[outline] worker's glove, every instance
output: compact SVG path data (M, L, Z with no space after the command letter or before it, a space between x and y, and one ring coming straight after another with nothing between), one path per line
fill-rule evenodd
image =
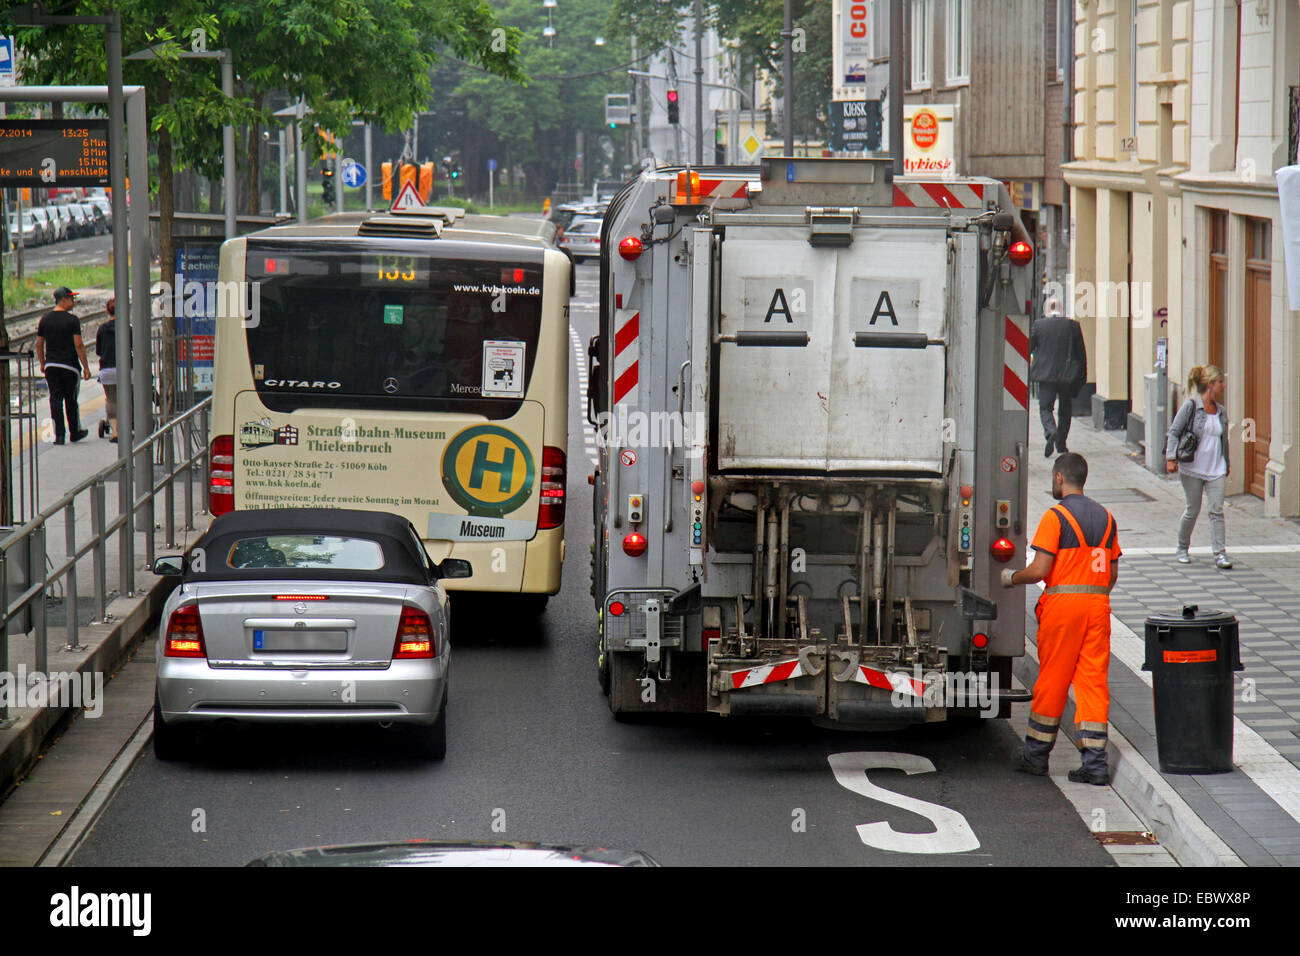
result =
M1012 578L1015 573L1015 569L1003 569L1001 572L1001 582L1004 587L1009 587L1014 586Z

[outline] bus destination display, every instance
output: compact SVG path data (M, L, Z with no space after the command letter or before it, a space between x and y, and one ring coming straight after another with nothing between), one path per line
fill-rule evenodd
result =
M52 187L107 186L109 181L108 121L103 119L11 119L0 121L0 186Z

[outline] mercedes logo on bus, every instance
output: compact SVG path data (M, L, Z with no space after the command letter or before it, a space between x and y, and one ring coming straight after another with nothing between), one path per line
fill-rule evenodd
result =
M386 393L393 394L399 390L399 384L397 379L393 377L387 377L383 383L383 388Z

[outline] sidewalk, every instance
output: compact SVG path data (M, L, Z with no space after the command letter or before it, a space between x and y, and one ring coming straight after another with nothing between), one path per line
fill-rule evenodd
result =
M108 682L147 634L170 587L145 569L147 532L136 531L132 596L119 594L118 534L107 537L104 550L107 585L105 614L99 618L94 595L94 567L89 553L78 562L76 600L72 601L63 576L46 599L48 674L77 673ZM51 739L66 730L69 720L100 716L94 713L78 717L77 709L48 705L40 682L32 682L37 669L35 631L18 632L11 623L3 680L9 706L7 719L0 720L0 797L9 812L0 829L0 865L26 859L27 850L42 844L38 837L52 824L60 828L67 820L68 793L58 792L56 806L43 796L33 804L20 787L5 800L6 792L25 777ZM41 508L49 508L80 483L118 459L119 445L98 437L98 423L104 419L103 389L95 382L83 382L80 397L82 424L90 433L84 441L55 446L46 435L36 441ZM61 511L46 521L46 568L62 564L69 555L67 511ZM76 549L84 549L93 536L89 494L78 495L71 523ZM200 532L185 532L183 489L177 487L177 543L171 548L160 530L152 536L158 554L181 549ZM118 517L118 487L116 479L106 481L105 518L110 523ZM73 614L78 622L80 647L68 650L67 622ZM202 476L195 475L195 508L202 507ZM162 525L164 498L158 498L156 521ZM121 715L111 714L103 723L106 728L117 723ZM42 420L49 416L48 401L38 407ZM194 515L196 529L206 524L206 515ZM108 743L114 753L122 745ZM26 687L20 681L24 672L28 679Z
M1227 551L1236 567L1228 572L1215 569L1210 551L1208 518L1204 505L1192 539L1192 566L1177 565L1174 557L1175 533L1185 505L1178 477L1151 474L1119 432L1099 432L1085 419L1075 418L1069 436L1070 450L1082 454L1090 463L1086 493L1110 509L1116 517L1123 556L1112 603L1111 723L1153 768L1158 768L1150 674L1140 671L1144 658L1144 621L1149 614L1176 610L1186 603L1233 613L1239 621L1243 671L1236 675L1234 773L1204 775L1157 774L1184 803L1166 823L1190 836L1204 827L1215 833L1246 865L1300 865L1300 656L1300 522L1264 517L1259 499L1239 495L1225 501ZM1042 457L1043 443L1035 414L1031 429L1029 492L1029 536L1052 501L1050 493L1051 460ZM1147 799L1150 814L1169 816L1171 808L1134 791L1146 788L1117 773L1114 787L1136 809ZM1035 590L1027 594L1029 632L1033 640Z

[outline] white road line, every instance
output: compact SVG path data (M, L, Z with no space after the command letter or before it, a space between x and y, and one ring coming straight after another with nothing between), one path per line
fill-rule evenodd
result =
M569 333L579 385L579 389L576 398L578 402L580 418L582 422L584 433L584 443L586 454L592 465L598 465L598 457L596 453L596 438L594 430L587 418L583 407L588 385L587 373L584 360L585 355L580 338L575 328L571 325L569 329Z
M1300 824L1300 770L1240 718L1234 715L1234 763L1282 809ZM1141 668L1146 656L1144 640L1112 613L1111 618L1111 653L1148 686L1152 686L1152 675ZM1037 585L1040 589L1045 585L1039 581Z

